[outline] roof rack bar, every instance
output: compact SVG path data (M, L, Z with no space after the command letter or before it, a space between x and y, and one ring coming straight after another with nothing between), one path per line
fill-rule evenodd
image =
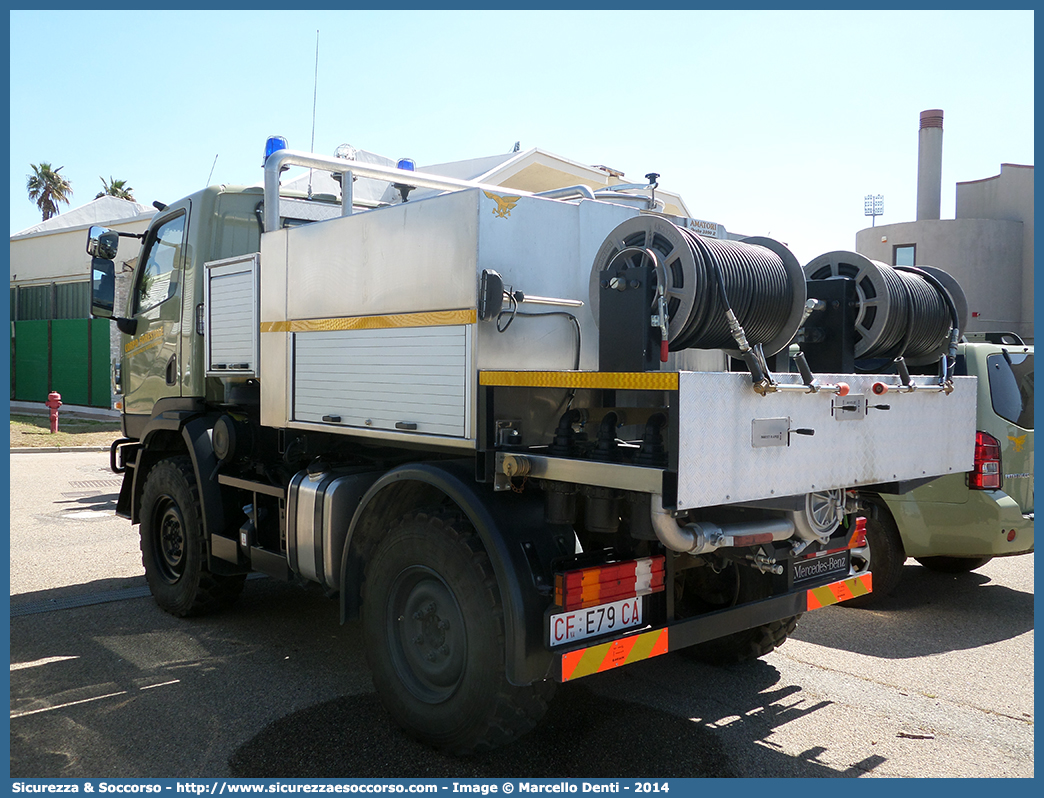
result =
M494 185L372 164L364 164L339 158L289 150L278 150L268 157L264 169L264 226L266 232L279 229L279 176L281 171L290 165L342 174L342 186L351 184L352 176L376 179L423 188L446 191L453 191L476 188L501 193L508 191L517 196L541 196L528 192ZM542 194L546 197L555 192L561 191L566 192L560 199L568 197L593 199L593 194L588 187L575 186ZM346 215L342 204L342 215Z

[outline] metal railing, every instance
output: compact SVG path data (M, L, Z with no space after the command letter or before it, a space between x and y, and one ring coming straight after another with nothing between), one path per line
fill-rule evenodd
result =
M266 232L280 229L279 201L279 175L282 170L291 165L320 170L341 175L342 194L341 216L352 214L352 193L351 188L353 176L375 179L416 187L445 191L455 191L475 188L502 194L506 191L519 196L541 196L557 199L596 199L588 186L573 186L540 193L535 193L489 184L429 174L373 164L365 164L340 158L288 150L279 150L267 158L264 169L264 228Z

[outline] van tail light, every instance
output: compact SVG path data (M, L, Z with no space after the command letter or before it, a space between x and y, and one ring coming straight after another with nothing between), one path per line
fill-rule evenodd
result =
M859 515L856 519L853 531L849 539L848 546L849 549L861 548L866 546L866 518Z
M1001 453L1001 447L997 439L987 433L980 431L976 433L974 453L974 469L968 473L968 485L970 489L976 490L999 489L1001 485L1001 471L1000 467Z

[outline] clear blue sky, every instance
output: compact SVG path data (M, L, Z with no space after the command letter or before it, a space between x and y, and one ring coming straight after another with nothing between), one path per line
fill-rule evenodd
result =
M722 223L731 231L773 237L788 243L802 264L824 251L853 248L855 231L870 225L862 210L865 194L884 194L886 211L879 224L914 219L919 111L938 107L945 111L942 217L953 218L955 183L996 175L1002 162L1034 163L1033 13L1029 11L741 12L423 12L87 12L67 11L11 12L11 94L10 205L12 233L41 219L24 186L32 162L62 166L75 191L71 208L89 201L102 187L99 176L127 179L140 203L170 202L203 186L218 155L211 183L260 182L264 140L271 134L285 135L292 150L311 148L316 31L320 33L315 152L330 154L343 142L392 157L412 157L420 164L471 158L536 146L579 162L611 165L638 182L650 170L661 173L661 185L681 193L695 216Z

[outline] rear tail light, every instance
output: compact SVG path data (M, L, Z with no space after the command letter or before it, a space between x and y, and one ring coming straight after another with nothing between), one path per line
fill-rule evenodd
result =
M659 556L592 567L555 574L555 604L567 610L572 610L649 594L665 590L664 573L665 558Z
M1000 444L997 439L987 433L980 431L976 432L973 470L968 473L968 485L970 489L976 490L999 489L1001 485L1001 471L1000 467L1001 453Z

